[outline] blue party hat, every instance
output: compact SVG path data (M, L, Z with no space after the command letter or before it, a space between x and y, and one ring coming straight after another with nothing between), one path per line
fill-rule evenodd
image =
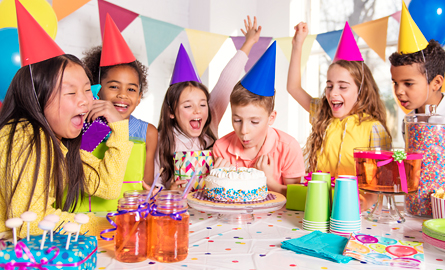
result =
M241 85L248 90L253 93L262 96L274 96L275 90L274 86L275 80L276 53L276 40L272 44L255 64L245 75L241 80Z
M182 82L191 81L195 81L201 83L201 81L193 66L189 57L185 49L181 43L178 53L171 80L170 85L171 85Z

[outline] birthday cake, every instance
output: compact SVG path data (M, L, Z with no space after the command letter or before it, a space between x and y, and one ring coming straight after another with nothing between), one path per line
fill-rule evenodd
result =
M29 241L25 238L17 242L16 248L11 242L4 250L0 250L0 268L11 269L42 269L52 270L61 269L95 269L97 261L97 240L95 236L89 236L79 235L76 243L75 237L71 237L69 246L67 251L66 246L68 235L54 233L52 243L48 234L46 237L43 249L40 249L42 239L42 235L35 236L31 236Z
M228 167L224 167L210 170L210 175L205 178L205 182L204 195L208 198L223 202L247 202L264 200L267 196L268 192L267 183L267 178L263 172L253 168L248 168L242 167L237 169L234 167L226 168Z

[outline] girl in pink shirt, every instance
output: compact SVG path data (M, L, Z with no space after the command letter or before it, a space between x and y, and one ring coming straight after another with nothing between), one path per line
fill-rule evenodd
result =
M245 42L241 48L229 62L222 72L216 86L210 94L206 86L201 83L197 77L195 80L182 81L175 83L172 78L172 83L166 93L161 110L161 114L158 129L159 134L158 141L158 149L156 153L155 174L160 168L164 168L161 178L161 183L171 189L179 189L178 185L184 184L188 181L177 181L171 184L174 174L174 153L178 151L195 151L208 149L212 147L216 139L218 126L227 107L231 91L238 80L245 65L248 59L248 55L252 47L259 39L261 30L261 26L257 26L257 21L255 16L253 24L248 16L248 21L244 20L245 24L246 30L241 29L246 38Z

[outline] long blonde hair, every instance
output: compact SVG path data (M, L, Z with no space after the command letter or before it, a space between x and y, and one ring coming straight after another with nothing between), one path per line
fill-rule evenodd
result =
M386 124L386 109L380 97L379 90L370 70L366 64L356 61L350 61L340 60L331 64L329 68L331 68L336 65L345 68L351 75L358 89L361 87L357 101L348 115L358 114L359 125L365 121L374 119L379 121L384 127L389 135L390 134ZM322 146L326 130L334 117L325 94L326 90L320 99L320 109L315 116L312 125L312 130L305 147L304 154L308 159L308 172L314 172L317 167L317 154ZM364 75L363 85L361 85L362 79Z

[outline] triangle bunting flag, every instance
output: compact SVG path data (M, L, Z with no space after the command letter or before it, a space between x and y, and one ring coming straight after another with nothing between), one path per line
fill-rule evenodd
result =
M103 38L103 34L105 23L107 13L112 17L120 32L121 32L132 22L140 15L133 12L103 0L98 0L99 15L100 21L101 35Z
M388 22L389 16L379 19L367 22L357 25L351 27L357 35L361 37L368 45L368 46L378 54L383 61L385 61L385 55L387 38L387 34Z

